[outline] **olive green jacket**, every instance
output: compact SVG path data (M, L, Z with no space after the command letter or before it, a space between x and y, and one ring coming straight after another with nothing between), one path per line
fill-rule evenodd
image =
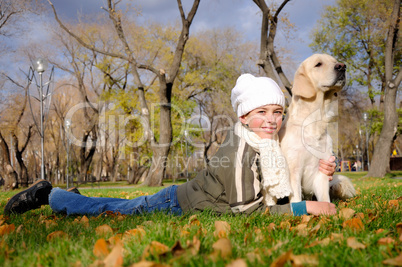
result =
M229 130L224 142L218 151L209 161L206 169L198 173L196 177L188 182L178 186L177 193L178 202L184 212L198 210L212 210L221 213L229 212L250 214L256 211L260 211L265 212L268 208L270 213L278 214L285 213L293 214L292 213L290 204L270 206L266 206L263 201L261 179L261 175L258 161L259 154L241 138L234 133L234 130Z

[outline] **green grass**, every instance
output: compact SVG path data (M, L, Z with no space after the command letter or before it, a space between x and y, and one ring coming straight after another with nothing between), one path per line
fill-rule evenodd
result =
M123 238L123 266L129 266L144 259L172 266L225 266L237 259L242 259L250 266L268 266L282 255L290 251L292 255L303 255L320 266L382 266L384 260L397 257L402 252L402 242L396 225L402 222L401 201L402 191L402 180L387 178L364 178L365 173L343 173L351 178L358 192L356 197L345 202L336 203L339 210L350 208L356 212L352 219L361 221L364 227L358 231L346 225L348 221L338 216L324 217L310 217L310 221L306 224L306 235L296 229L301 223L302 217L280 216L263 214L243 215L218 215L207 212L186 215L174 216L161 213L148 214L140 216L122 216L108 215L89 218L89 227L73 221L83 218L74 216L68 217L53 213L48 206L21 215L3 216L3 210L8 198L17 192L5 192L0 194L0 227L13 224L16 229L8 234L0 235L0 266L101 266L102 257L97 257L94 253L95 242L102 238L107 239L124 234L127 230L142 228L145 232L144 237ZM131 198L141 195L157 192L161 188L135 187L111 188L125 184L109 185L104 188L79 188L82 194L92 196ZM231 245L231 255L224 257L215 255L214 243L220 238L214 234L216 221L224 221L231 225L227 237ZM143 258L143 253L152 241L157 241L169 247L169 251L162 255L151 253ZM104 224L109 225L114 231L103 236L96 233L96 228ZM348 245L347 238L355 237L366 248L354 249ZM57 231L62 231L68 236L47 241L48 235ZM200 242L199 249L192 253L190 249L194 239ZM170 250L179 241L184 250ZM284 256L286 266L291 266L291 257ZM387 239L390 244L380 244ZM392 174L401 177L402 172ZM398 208L389 204L393 204L398 203ZM341 240L335 234L342 235ZM111 242L109 249L114 247Z

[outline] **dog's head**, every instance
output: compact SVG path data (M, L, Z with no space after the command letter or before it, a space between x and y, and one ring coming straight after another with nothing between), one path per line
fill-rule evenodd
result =
M293 95L300 96L304 98L313 98L319 90L323 92L332 91L335 93L342 89L346 82L346 65L337 61L334 57L326 54L314 54L302 62L295 74L292 90Z

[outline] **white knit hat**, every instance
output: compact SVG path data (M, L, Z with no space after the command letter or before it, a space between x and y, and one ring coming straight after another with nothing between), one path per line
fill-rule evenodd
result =
M282 91L275 81L269 78L265 77L256 77L250 74L242 74L237 80L236 84L231 93L231 102L235 113L240 117L259 107L270 104L274 104L279 105L285 108L285 97Z

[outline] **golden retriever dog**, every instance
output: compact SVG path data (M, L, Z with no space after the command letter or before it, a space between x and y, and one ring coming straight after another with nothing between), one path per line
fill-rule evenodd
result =
M332 181L329 181L329 177L319 171L319 159L328 160L333 153L332 139L329 134L330 130L330 123L336 123L338 93L346 83L345 64L337 62L332 56L324 54L315 54L303 61L295 74L294 83L292 89L292 101L289 107L280 135L281 147L289 166L291 186L294 194L290 196L290 202L298 202L304 199L311 199L314 195L318 201L330 202L330 198L345 199L353 197L356 193L353 185L347 177L340 175L334 175Z

